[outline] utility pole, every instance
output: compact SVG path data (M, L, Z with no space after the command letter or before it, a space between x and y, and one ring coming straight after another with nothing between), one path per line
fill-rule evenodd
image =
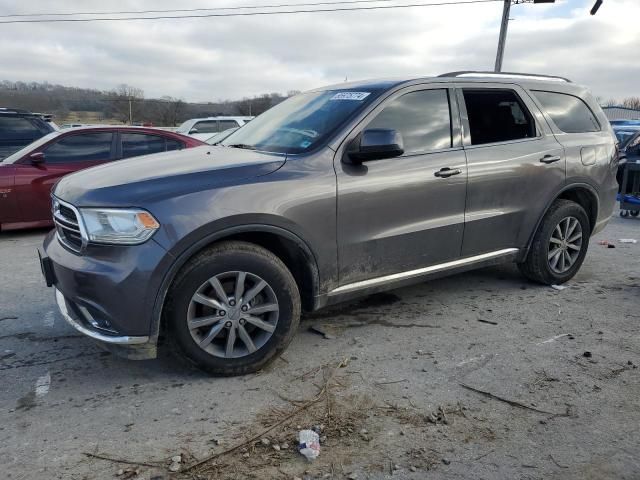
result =
M501 25L497 52L494 71L499 73L502 69L502 66L507 33L511 4L511 0L504 0L503 12Z
M503 11L500 33L498 47L497 51L494 71L499 73L502 69L502 66L506 41L509 18L510 10L512 4L531 3L537 4L540 3L555 3L555 0L504 0Z
M596 0L596 1L590 12L591 15L595 15L601 6L603 2L603 0Z
M129 124L131 127L132 123L132 97L130 96L128 97L129 103Z

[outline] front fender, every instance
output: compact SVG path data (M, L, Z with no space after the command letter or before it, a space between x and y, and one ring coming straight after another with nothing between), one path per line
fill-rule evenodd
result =
M204 227L191 235L168 253L175 259L165 274L157 294L153 309L150 337L157 341L159 335L162 311L169 288L180 269L198 252L215 242L241 233L252 233L261 232L270 233L292 241L303 251L307 262L312 272L312 289L315 297L319 295L320 285L320 275L316 257L307 243L295 233L288 229L271 224L261 223L241 223L221 228L219 224L223 221L218 221ZM232 219L224 219L224 223L232 222ZM289 223L283 220L279 223Z

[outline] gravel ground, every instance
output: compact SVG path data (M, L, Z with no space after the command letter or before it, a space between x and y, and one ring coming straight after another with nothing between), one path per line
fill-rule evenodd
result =
M299 333L283 357L260 373L239 378L211 378L165 355L154 361L131 362L110 355L66 325L55 310L52 291L45 288L35 254L44 232L0 233L0 421L0 458L6 479L308 478L561 479L640 479L640 330L638 244L619 244L619 238L639 238L640 219L616 219L593 240L582 271L561 291L525 282L512 265L488 268L378 295L305 316ZM323 442L320 457L311 464L293 449L297 429L318 425ZM237 446L235 450L184 472L197 461ZM91 457L86 453L142 464L137 465ZM597 244L602 238L615 242L615 250Z

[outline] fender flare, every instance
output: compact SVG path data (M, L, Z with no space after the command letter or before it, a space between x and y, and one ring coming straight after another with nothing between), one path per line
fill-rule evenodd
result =
M581 188L589 191L595 201L595 210L596 208L595 220L597 220L599 208L600 208L600 202L597 191L593 186L587 183L579 182L565 185L559 190L556 193L548 203L542 213L539 217L529 238L521 259L525 259L531 246L536 233L545 216L553 203L565 192L577 188Z
M206 235L178 255L164 275L153 306L150 330L150 339L156 344L159 336L162 312L168 291L177 274L193 255L214 242L239 233L254 233L258 232L271 233L285 238L294 242L303 252L312 273L312 288L314 296L319 295L319 271L316 257L306 242L293 232L281 227L265 224L245 224L225 228Z

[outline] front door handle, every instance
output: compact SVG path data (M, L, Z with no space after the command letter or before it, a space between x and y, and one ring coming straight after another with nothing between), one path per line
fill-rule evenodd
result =
M448 167L445 167L436 172L435 173L434 175L439 178L447 178L461 173L463 172L459 169L452 169Z
M543 163L548 164L560 161L561 160L561 156L546 155L540 159L540 162Z

